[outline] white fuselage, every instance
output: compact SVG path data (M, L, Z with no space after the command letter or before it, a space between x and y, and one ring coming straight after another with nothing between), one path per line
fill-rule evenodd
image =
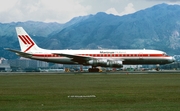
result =
M55 53L62 53L72 55L85 56L103 60L104 59L109 60L122 61L123 65L129 64L133 65L138 64L166 64L174 62L174 58L170 56L168 56L165 52L156 50L48 50L44 49L42 50L27 52L28 53L32 54L32 56L27 58L40 60L44 61L57 63L64 64L78 64L78 63L71 60L71 58L58 55Z
M166 64L174 62L175 60L172 56L168 56L165 52L156 50L51 50L43 49L37 46L37 45L22 27L16 27L17 36L20 44L21 51L16 50L7 48L6 50L8 50L14 52L20 56L28 58L33 59L50 62L62 64L74 64L89 65L93 67L89 69L89 72L97 72L100 71L95 68L99 66L104 67L109 67L120 68L124 66L122 65L127 65L156 64Z

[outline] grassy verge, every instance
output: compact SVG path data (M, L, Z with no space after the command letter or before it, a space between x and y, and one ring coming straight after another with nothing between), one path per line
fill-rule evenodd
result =
M76 75L41 75L35 74L33 75L0 75L0 110L5 111L11 111L9 110L18 111L37 111L41 110L45 111L60 110L77 110L75 111L84 110L94 110L92 111L98 110L107 111L111 110L134 111L142 111L146 110L153 111L180 111L180 74L141 74L137 75L129 74L131 75L115 74L110 75L106 74L102 74L94 75L96 74Z

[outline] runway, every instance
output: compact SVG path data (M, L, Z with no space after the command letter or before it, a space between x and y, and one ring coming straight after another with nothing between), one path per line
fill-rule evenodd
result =
M66 75L71 74L71 75L75 74L73 75L80 74L86 74L84 75L89 74L180 74L180 70L176 71L178 70L168 70L164 71L123 71L107 72L0 72L0 75L18 75L16 74L21 75L27 74L28 76L28 74L31 75L35 74L42 75L58 74L62 75Z
M180 71L174 70L169 70L167 71L122 71L108 72L103 72L93 73L91 72L92 73L86 72L72 72L75 74L180 74Z

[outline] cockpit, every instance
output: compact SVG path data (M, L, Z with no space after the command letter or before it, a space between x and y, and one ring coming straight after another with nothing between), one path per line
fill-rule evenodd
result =
M169 56L165 53L163 53L163 56Z

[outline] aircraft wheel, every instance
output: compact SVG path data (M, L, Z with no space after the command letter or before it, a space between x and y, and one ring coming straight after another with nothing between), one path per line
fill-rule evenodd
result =
M88 71L91 72L99 72L99 69L97 68L89 68Z

